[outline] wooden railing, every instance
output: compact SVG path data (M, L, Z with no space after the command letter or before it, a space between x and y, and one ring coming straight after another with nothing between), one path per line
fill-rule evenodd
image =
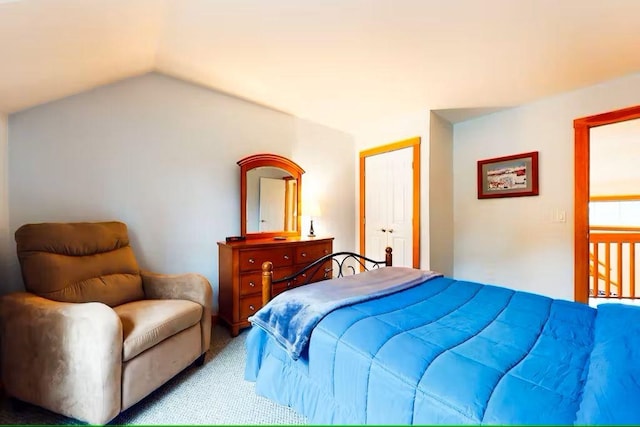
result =
M637 246L640 242L640 227L621 227L591 226L590 231L589 243L590 253L590 296L600 298L619 298L634 299L638 298L636 290L636 283L640 278L636 277L636 252L640 250Z

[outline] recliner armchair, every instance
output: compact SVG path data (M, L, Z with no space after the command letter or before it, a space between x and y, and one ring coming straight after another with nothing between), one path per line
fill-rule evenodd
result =
M210 343L212 289L207 279L199 274L163 275L140 271L129 242L126 224L119 222L95 223L48 223L24 225L15 232L17 250L26 291L4 295L0 300L0 333L2 382L8 395L64 415L94 424L104 424L139 401L192 363L202 363Z

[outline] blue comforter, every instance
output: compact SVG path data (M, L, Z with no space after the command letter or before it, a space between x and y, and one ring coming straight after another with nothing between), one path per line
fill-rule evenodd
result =
M313 329L322 318L334 310L344 306L377 298L412 287L443 274L404 267L387 267L373 270L364 275L358 274L341 277L333 280L319 282L293 289L278 295L248 320L253 324L263 329L275 339L293 359L298 359L305 349Z
M640 424L640 368L640 308L613 304L596 309L580 304L494 286L440 277L390 295L336 309L324 317L313 330L306 355L295 361L260 328L252 328L247 339L246 379L256 381L256 392L295 409L314 423L364 424Z

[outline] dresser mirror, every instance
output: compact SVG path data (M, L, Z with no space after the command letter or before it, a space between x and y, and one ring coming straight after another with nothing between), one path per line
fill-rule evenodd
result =
M241 235L247 238L259 238L300 236L301 180L304 170L294 162L284 157L273 154L257 154L243 158L237 162L241 169Z

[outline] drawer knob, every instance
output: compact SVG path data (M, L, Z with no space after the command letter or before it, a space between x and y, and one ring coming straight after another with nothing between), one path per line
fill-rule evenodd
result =
M303 257L306 257L308 255L306 254L308 253L305 252L301 253L302 258Z
M328 254L329 252L329 250L328 249L324 249L323 253L324 251L324 254Z
M254 264L255 262L256 261L252 258L251 257L248 261L249 263Z
M255 311L255 307L253 305L249 305L249 309L252 311Z
M288 284L286 285L287 287L288 288L292 286L291 282L290 281L286 283Z
M327 279L329 276L328 272L325 272L323 276L324 279Z
M306 278L307 277L306 273L303 273L301 274L302 278Z
M284 259L287 260L289 259L289 256L288 255L284 255Z
M251 287L255 287L256 286L254 282L250 281L252 282L249 282L249 286Z

